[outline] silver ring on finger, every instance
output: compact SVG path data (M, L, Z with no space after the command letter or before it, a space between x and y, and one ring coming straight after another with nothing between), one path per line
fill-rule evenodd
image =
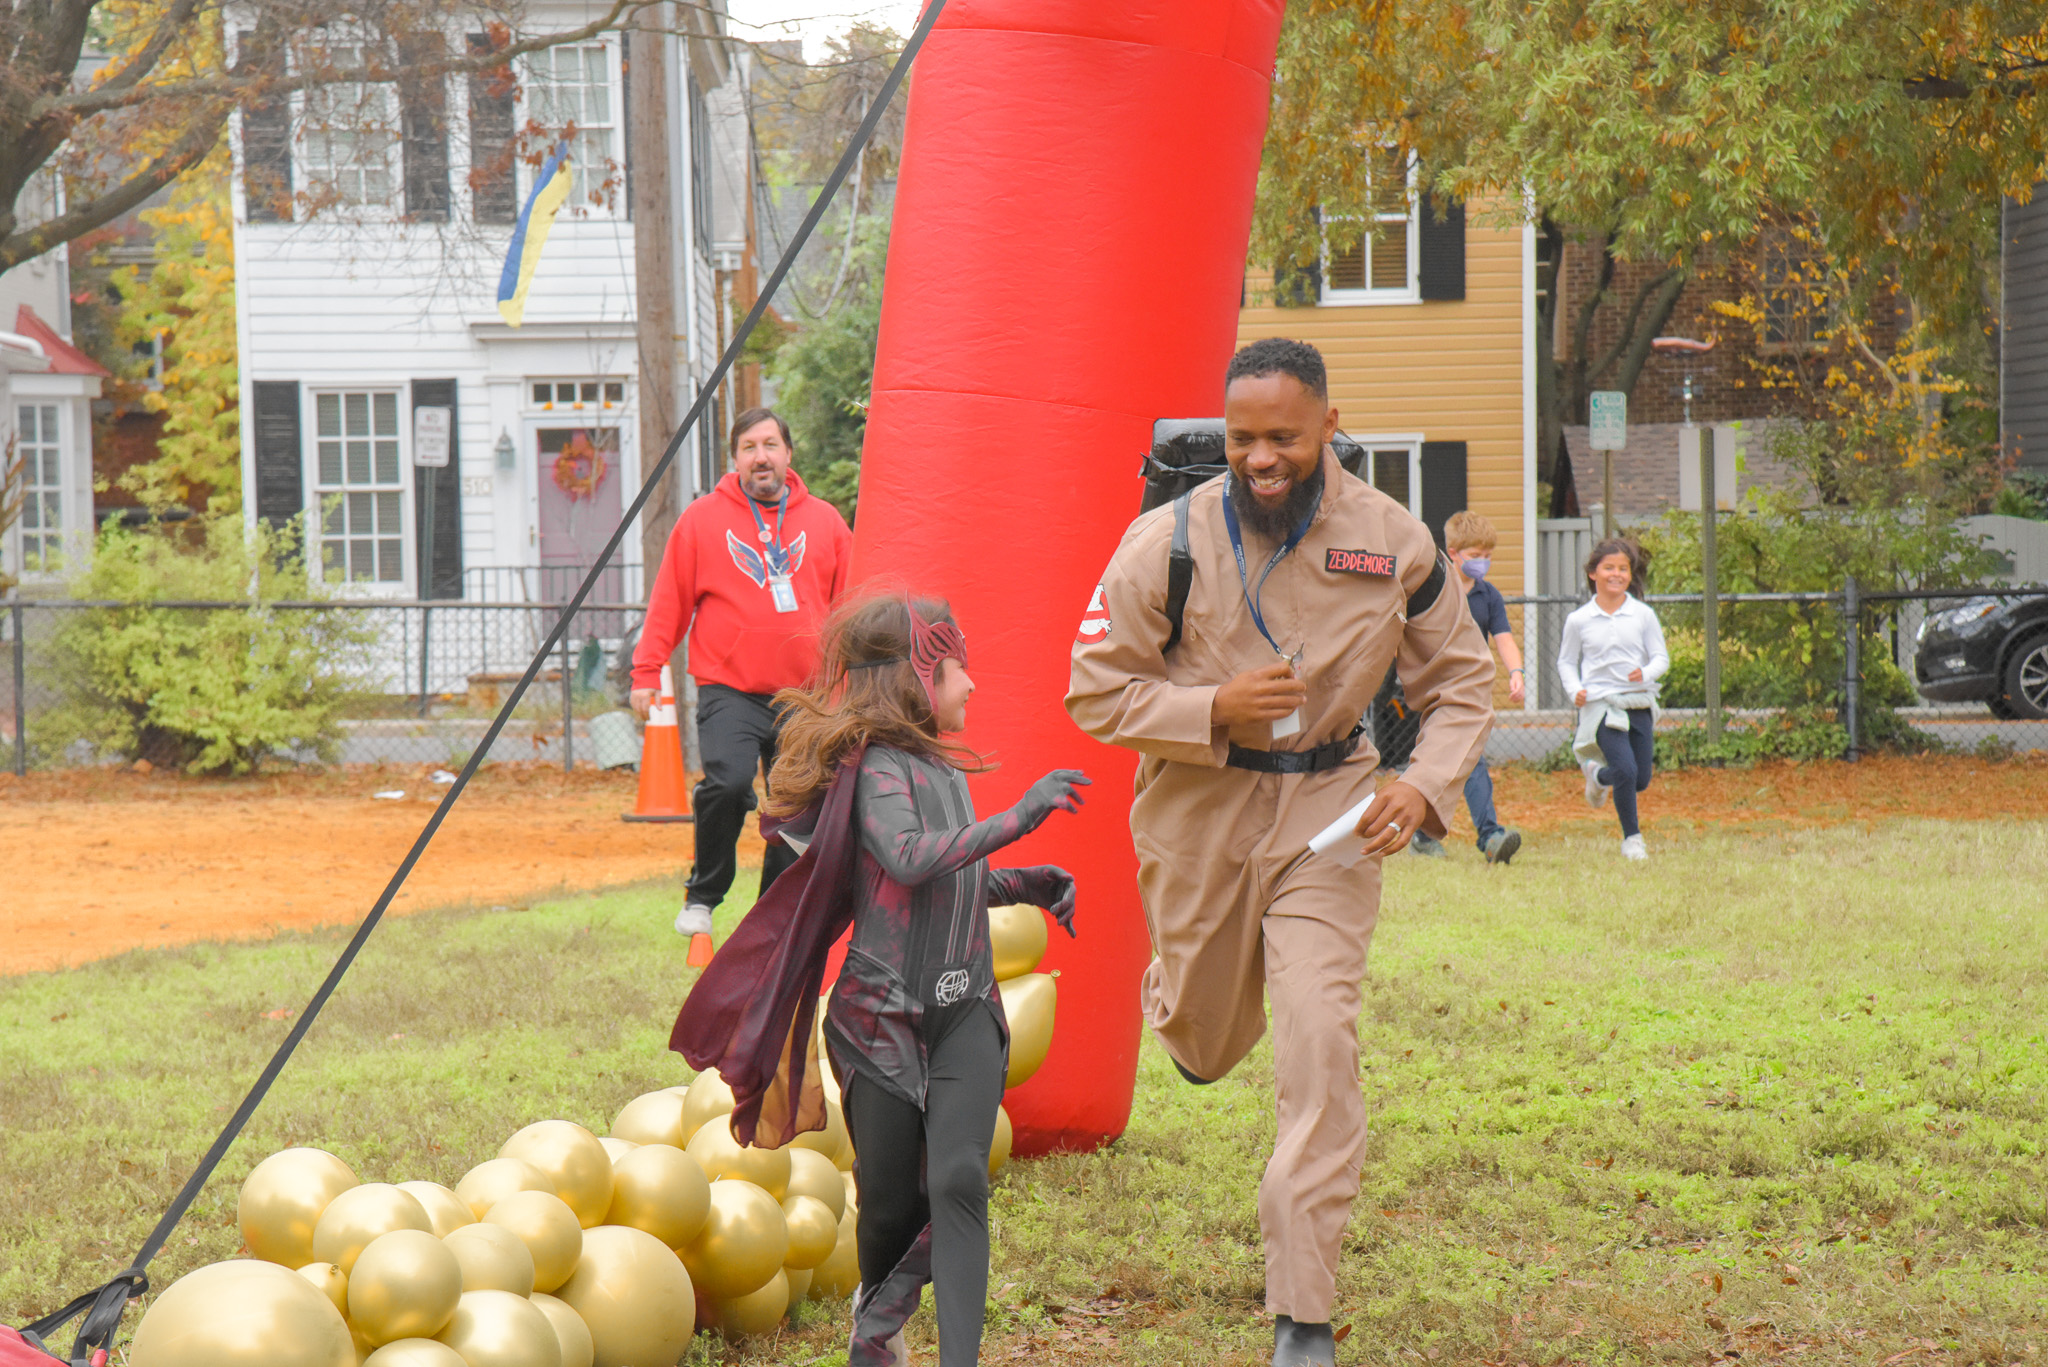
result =
M1397 836L1401 834L1403 829L1398 822L1393 822L1389 821L1387 828Z

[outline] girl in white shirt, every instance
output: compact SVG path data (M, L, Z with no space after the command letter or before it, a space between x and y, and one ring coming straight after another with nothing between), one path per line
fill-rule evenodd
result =
M1642 552L1631 542L1612 538L1597 544L1585 567L1596 596L1567 617L1557 665L1565 689L1580 711L1573 749L1585 775L1588 804L1597 808L1611 791L1622 832L1622 855L1634 861L1649 857L1639 828L1637 795L1650 786L1653 760L1653 730L1657 707L1657 682L1669 669L1669 658L1657 616L1642 598Z

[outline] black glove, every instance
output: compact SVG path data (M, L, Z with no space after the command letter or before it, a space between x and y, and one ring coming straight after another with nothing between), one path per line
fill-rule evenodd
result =
M1035 830L1054 811L1076 812L1084 804L1076 788L1092 783L1081 770L1053 770L1035 782L1026 792L1013 809L1020 817L1025 831Z
M1076 907L1076 887L1074 877L1064 869L1046 865L1041 871L1047 882L1046 890L1051 898L1042 904L1071 938L1077 938L1073 923Z
M1075 936L1073 921L1076 899L1075 880L1069 872L1057 866L1044 865L990 870L988 888L991 905L1019 904L1040 907L1050 913L1071 938Z

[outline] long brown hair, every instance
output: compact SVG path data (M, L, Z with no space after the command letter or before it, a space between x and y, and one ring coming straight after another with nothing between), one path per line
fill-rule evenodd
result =
M940 738L929 698L911 664L911 604L926 622L955 621L945 600L888 595L867 597L841 606L824 625L820 671L808 686L782 690L774 700L787 711L769 778L765 815L787 817L804 810L826 792L842 759L860 743L879 743L938 760L970 773L994 767L966 747Z
M1586 562L1584 572L1589 583L1599 563L1611 555L1622 555L1630 563L1631 579L1628 592L1639 599L1643 598L1645 590L1645 578L1649 556L1646 550L1631 537L1615 537L1598 541Z

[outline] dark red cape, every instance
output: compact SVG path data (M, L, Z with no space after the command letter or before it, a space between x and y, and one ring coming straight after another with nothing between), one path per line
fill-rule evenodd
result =
M698 1070L716 1069L735 1092L732 1131L740 1143L772 1148L826 1125L825 1097L819 1080L816 1017L828 954L852 921L859 834L855 818L855 796L864 744L843 758L823 799L799 816L763 832L773 840L783 828L794 834L809 826L809 848L761 896L701 974L679 1011L669 1045Z

